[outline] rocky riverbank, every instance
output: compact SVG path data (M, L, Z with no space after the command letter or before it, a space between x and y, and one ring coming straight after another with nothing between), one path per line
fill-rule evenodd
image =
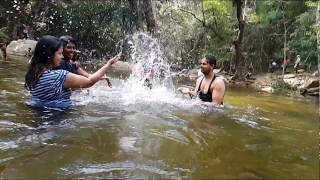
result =
M297 94L314 96L319 97L319 72L314 72L313 74L304 72L296 74L285 74L284 76L276 74L269 73L265 73L251 76L251 77L243 81L237 81L233 80L232 76L219 71L221 70L216 70L217 74L224 77L227 83L231 84L235 84L245 86L249 86L254 88L260 91L268 92L269 93L278 92L282 90L286 90L288 92L297 92L289 94ZM183 70L179 72L173 74L173 76L184 78L195 81L201 74L198 69L193 69L191 70Z

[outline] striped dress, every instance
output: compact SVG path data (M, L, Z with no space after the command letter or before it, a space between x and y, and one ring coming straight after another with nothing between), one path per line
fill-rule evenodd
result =
M63 86L64 82L68 73L68 71L64 70L50 70L52 71L45 72L40 78L37 82L35 86L30 90L30 92L32 96L31 106L39 108L62 109L64 110L69 108L73 105L70 99L71 94L71 90L67 89L66 90Z

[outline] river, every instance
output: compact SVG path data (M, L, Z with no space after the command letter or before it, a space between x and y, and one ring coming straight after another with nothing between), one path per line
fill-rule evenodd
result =
M113 87L109 88L103 80L89 90L77 91L71 96L76 105L70 110L63 112L33 110L24 104L31 96L24 88L24 77L27 63L23 60L13 60L9 63L0 63L0 177L8 179L79 178L104 178L185 179L225 179L229 178L244 179L253 178L276 179L319 179L319 108L318 103L311 99L273 95L235 86L229 86L225 98L225 107L220 109L212 109L202 105L198 100L185 98L176 92L160 87L156 87L151 90L141 89L132 89L131 82L124 79L112 78ZM177 81L173 84L177 86L186 83Z

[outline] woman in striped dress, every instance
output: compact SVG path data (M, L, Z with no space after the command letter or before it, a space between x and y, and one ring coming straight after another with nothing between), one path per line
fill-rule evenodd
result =
M30 92L32 96L31 106L39 108L62 109L64 110L69 108L73 105L70 99L72 89L85 88L91 87L93 85L98 81L105 75L112 65L118 61L119 55L109 60L108 63L101 68L90 76L86 77L72 73L62 69L54 70L54 68L59 66L63 56L62 51L63 53L62 42L58 38L51 36L47 35L42 37L38 42L35 48L33 56L29 68L25 77L25 86Z

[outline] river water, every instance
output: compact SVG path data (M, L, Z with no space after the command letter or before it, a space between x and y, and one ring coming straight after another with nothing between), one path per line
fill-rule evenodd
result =
M132 85L136 82L112 77L113 88L108 88L106 82L101 81L89 90L77 91L71 96L76 105L70 110L65 112L53 111L40 111L29 108L25 103L30 98L30 94L23 88L26 68L26 60L13 60L9 63L0 63L0 178L21 179L62 178L130 178L214 179L239 178L243 179L254 178L277 179L319 179L319 108L318 103L311 99L297 98L260 93L249 89L229 86L225 98L225 107L221 109L212 109L202 105L198 100L185 98L173 90L155 86L152 90ZM173 85L189 84L194 82L180 82L176 79Z

